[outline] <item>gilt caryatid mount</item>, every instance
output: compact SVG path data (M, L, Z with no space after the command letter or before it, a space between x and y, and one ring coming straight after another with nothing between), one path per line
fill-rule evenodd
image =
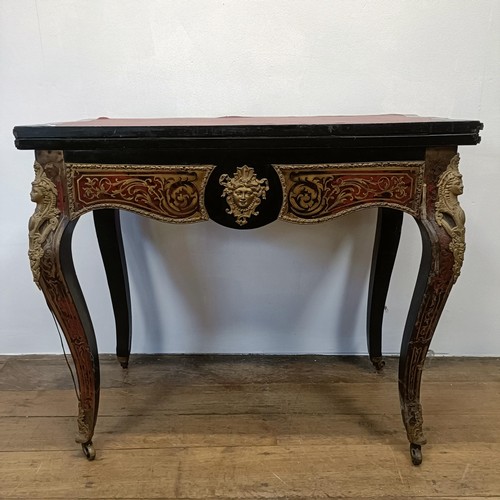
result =
M28 254L34 282L40 289L40 264L47 245L47 240L52 238L54 230L58 227L60 211L57 206L57 189L55 184L48 176L43 167L40 163L34 162L35 178L32 184L32 188L30 196L32 201L37 204L35 210L29 221L29 247Z
M453 255L454 259L453 269L454 281L458 279L464 259L465 247L465 214L459 203L458 198L463 192L463 185L462 176L459 171L459 155L457 154L451 160L446 170L440 177L437 185L438 191L438 196L436 204L436 220L439 225L443 227L451 239L449 247Z

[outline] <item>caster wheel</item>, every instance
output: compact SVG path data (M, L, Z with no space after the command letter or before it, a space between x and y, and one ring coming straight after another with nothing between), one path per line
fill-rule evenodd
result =
M96 454L95 449L92 442L87 443L82 443L82 449L84 454L89 461L91 461L95 459Z
M410 446L410 454L413 465L419 466L422 462L422 456L421 445L411 443Z

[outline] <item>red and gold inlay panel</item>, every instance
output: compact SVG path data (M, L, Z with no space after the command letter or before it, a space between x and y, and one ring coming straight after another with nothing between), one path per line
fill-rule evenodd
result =
M372 206L381 206L398 208L416 216L420 208L424 162L414 162L388 162L341 164L297 165L274 165L280 176L284 185L285 198L280 218L292 222L320 222L363 207Z
M99 208L121 208L169 222L194 222L208 219L204 204L204 188L209 175L214 167L210 165L171 165L167 166L147 165L104 165L67 163L69 205L71 218L75 218L86 212Z

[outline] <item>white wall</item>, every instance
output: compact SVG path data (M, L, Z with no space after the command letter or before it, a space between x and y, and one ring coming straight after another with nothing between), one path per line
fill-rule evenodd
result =
M27 221L34 208L28 196L33 175L31 151L15 151L11 129L15 125L105 116L124 117L405 113L480 120L485 123L481 146L461 148L462 168L466 190L461 202L467 214L467 252L462 274L447 304L432 347L435 352L459 355L500 355L500 225L498 221L498 189L500 178L500 1L490 0L419 1L247 0L118 0L0 0L0 153L2 173L0 267L0 353L60 353L56 331L41 294L32 283L27 257ZM135 335L134 352L172 352L365 353L365 304L375 213L367 210L321 225L305 227L278 223L253 231L233 231L210 223L176 226L152 222L128 213L124 218L125 243L130 265ZM94 322L101 352L114 352L114 323L90 216L83 216L74 236L75 259ZM384 352L397 353L419 259L420 243L415 224L408 216L385 315Z

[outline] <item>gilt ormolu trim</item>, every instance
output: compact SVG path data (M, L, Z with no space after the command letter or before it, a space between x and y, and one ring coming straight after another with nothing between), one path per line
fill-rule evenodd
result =
M401 409L403 421L406 429L409 442L415 444L424 445L427 441L423 433L422 405L418 402L401 403Z
M34 166L35 178L32 184L32 189L30 195L32 201L36 203L36 207L34 213L30 218L28 227L29 231L29 247L28 254L34 282L40 289L40 271L41 261L47 248L50 247L50 240L59 223L60 211L58 207L58 190L56 185L52 179L59 178L62 159L62 152L58 151L40 151L37 158L41 157L45 154L47 162L43 165L36 160Z
M458 198L463 192L463 187L462 176L459 171L459 156L457 153L451 160L446 170L440 176L437 184L438 196L435 207L436 213L435 215L436 221L446 232L451 238L449 248L452 253L454 258L453 271L453 282L456 282L459 277L464 258L465 248L465 214L459 203Z
M237 167L236 172L232 178L227 173L220 176L219 182L224 188L222 195L226 200L229 206L226 210L228 214L233 215L236 219L236 223L241 226L245 225L250 217L260 215L256 209L260 204L262 199L266 199L266 193L269 189L269 182L267 178L257 179L254 169L246 165L242 167Z
M71 219L77 218L82 214L98 208L121 208L163 221L177 223L187 223L208 220L204 202L204 190L209 175L213 169L214 165L161 165L97 164L67 163L69 209Z
M371 206L397 208L417 216L421 202L424 162L419 161L369 162L334 164L273 165L283 182L284 200L279 219L302 224L323 222L357 209Z

